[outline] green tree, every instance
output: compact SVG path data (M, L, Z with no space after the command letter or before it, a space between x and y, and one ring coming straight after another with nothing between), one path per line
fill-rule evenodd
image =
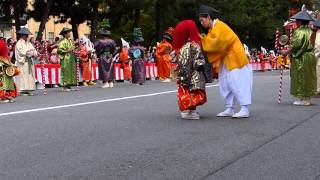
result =
M15 21L15 25L16 31L20 30L21 24L21 18L26 18L28 17L22 17L26 14L26 10L28 1L26 0L1 0L0 3L0 8L1 20L6 21L10 21L14 20ZM25 20L27 19L23 19Z
M53 4L53 0L35 0L33 4L34 10L28 12L30 16L34 18L36 21L40 22L38 33L36 39L39 41L41 41L43 36L44 29L50 15L52 6Z
M197 11L201 4L206 4L215 8L221 12L220 18L228 24L239 36L242 41L252 47L258 47L262 46L272 48L274 40L275 29L282 27L283 23L288 19L288 9L294 7L301 7L305 2L308 7L313 7L314 0L271 0L265 1L243 0L235 0L231 1L225 0L54 0L49 14L60 18L60 22L66 22L69 18L72 25L75 38L77 38L77 26L87 20L91 28L91 38L96 39L96 33L99 29L99 24L105 19L109 19L113 36L117 41L122 37L131 40L133 27L142 27L147 44L148 43L154 43L160 40L163 32L170 26L175 26L177 22L186 19L193 19L198 23ZM46 16L42 17L45 13L46 7L43 2L42 5L35 9L38 17L38 21L43 21Z

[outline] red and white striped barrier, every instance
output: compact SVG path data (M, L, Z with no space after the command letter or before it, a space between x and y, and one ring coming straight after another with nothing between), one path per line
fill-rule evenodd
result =
M45 84L51 84L53 85L60 84L60 80L61 74L60 65L58 64L45 64L44 67L44 80ZM37 82L42 82L41 64L36 64L35 67L35 77ZM92 80L97 80L99 76L98 71L98 65L96 64L92 64ZM81 83L82 79L82 75L83 74L79 73L79 80Z
M61 72L60 69L60 65L58 64L45 64L44 67L44 80L45 84L59 84L60 82L60 76ZM35 78L37 82L42 82L43 76L42 78L41 68L41 64L36 64L35 67Z
M146 78L149 79L153 79L157 77L158 77L158 73L157 68L155 63L146 63L145 66Z
M119 63L115 63L114 66L115 79L116 81L123 80L124 80L124 72L122 68L121 69L121 64Z
M145 64L145 68L146 78L149 79L153 79L157 77L158 77L158 75L157 68L155 63L147 63ZM124 72L122 68L121 69L121 64L119 63L115 63L114 66L115 76L115 80L124 80Z
M45 64L44 67L44 80L45 84L51 84L53 85L60 84L60 78L61 74L60 65L58 64ZM158 77L158 73L157 68L155 63L146 63L145 66L146 78L152 80ZM271 63L267 62L264 63L264 68L261 62L251 62L252 69L255 71L267 70L271 70L273 68L272 67ZM119 81L120 80L124 80L124 72L122 68L120 63L116 63L115 62L114 67L115 80ZM35 67L35 77L38 83L39 82L43 82L42 79L41 64L36 64ZM96 80L99 79L98 64L92 64L92 80ZM81 82L83 81L81 72L80 74L79 72L79 81ZM175 64L171 64L171 69L174 69L177 65Z
M252 62L249 64L251 64L253 71L257 71L268 70L272 70L272 66L270 62L263 62L265 63L257 62Z
M58 64L45 64L44 67L44 80L45 84L51 84L55 85L56 84L60 84L60 80L61 74L60 65ZM157 77L158 76L157 72L157 68L155 64L156 63L146 63L146 78L153 79ZM119 81L120 80L124 80L124 73L120 63L115 63L114 66L115 80ZM35 67L35 77L37 81L38 82L42 82L41 64L36 64ZM99 79L98 64L92 64L92 80L96 80ZM79 81L81 82L83 81L81 72L80 74L79 72Z

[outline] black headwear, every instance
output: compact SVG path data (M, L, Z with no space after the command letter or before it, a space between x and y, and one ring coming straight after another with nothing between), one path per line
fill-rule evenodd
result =
M217 19L219 14L219 11L209 6L203 5L201 5L199 9L199 16L210 16L212 20L213 19Z
M32 34L28 29L24 27L25 28L21 28L17 33L17 34L22 35L32 35Z
M67 33L72 31L72 29L64 27L59 34L60 35L65 35Z
M100 35L105 36L110 36L111 34L111 32L109 30L103 29L99 32Z
M306 10L303 10L301 11L292 17L290 18L293 19L305 21L313 21L313 19Z

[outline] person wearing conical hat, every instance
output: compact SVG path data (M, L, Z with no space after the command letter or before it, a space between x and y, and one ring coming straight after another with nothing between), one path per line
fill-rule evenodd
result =
M129 54L130 58L132 61L132 83L135 84L143 85L144 84L146 79L145 74L144 56L145 52L145 47L143 47L144 38L143 37L141 28L134 28L133 34L133 38L134 40L133 45L129 50Z
M281 51L282 55L291 52L292 61L291 62L291 94L298 99L292 104L299 106L307 106L311 105L311 98L317 94L317 77L316 70L317 62L314 51L314 46L311 40L312 34L312 30L308 26L313 19L306 10L303 10L291 18L296 20L298 27L294 32L291 43L291 51L290 49L286 51L285 50Z
M172 47L171 43L174 31L175 30L171 27L164 33L162 42L157 45L156 53L156 57L158 72L159 80L161 80L163 82L171 82L170 75L171 71L170 70L171 66L170 65L171 61L171 57L170 55L172 51Z
M111 38L111 32L105 29L102 29L99 34L100 34L101 38L95 42L94 47L95 47L98 58L99 70L99 78L103 83L102 88L113 88L114 86L115 75L114 74L114 65L113 58L116 51L116 45L115 41Z
M61 32L60 33L63 37L63 38L59 43L58 47L57 52L60 58L61 70L61 81L62 91L67 92L75 90L71 87L74 86L77 84L77 75L76 58L74 54L75 47L74 46L71 37L72 33L72 29L67 28L63 28Z
M209 63L213 63L219 70L219 83L220 93L225 103L225 110L217 115L219 117L248 118L250 115L249 107L252 102L252 85L253 73L247 56L243 47L243 45L238 37L228 25L218 19L219 11L209 6L202 5L199 10L199 19L203 27L209 30L208 34L202 37L202 47L208 58ZM234 113L234 105L236 101L241 105L241 109L238 113Z
M320 94L320 20L317 20L314 25L317 29L316 35L315 46L315 53L317 60L317 92L319 96Z
M33 35L32 34L27 28L21 28L17 33L20 37L20 38L17 42L15 48L15 57L16 61L15 63L21 71L19 75L16 79L17 88L20 93L20 95L25 96L33 96L36 88L35 84L34 63L35 58L38 57L38 53L34 47L28 40L29 35Z

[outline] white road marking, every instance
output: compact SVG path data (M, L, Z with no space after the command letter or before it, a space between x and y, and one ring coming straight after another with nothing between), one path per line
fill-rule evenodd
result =
M102 103L119 101L124 100L135 99L139 98L155 96L160 95L169 94L177 92L177 90L173 90L171 91L167 91L156 93L147 94L141 95L132 96L117 98L100 100L96 101L87 102L79 103L64 105L47 107L43 108L39 108L23 110L10 112L0 113L0 117L5 116L15 115L20 114L30 113L35 112L52 110L69 108L72 107L82 106L96 104ZM217 84L213 85L205 86L208 88L220 86Z

